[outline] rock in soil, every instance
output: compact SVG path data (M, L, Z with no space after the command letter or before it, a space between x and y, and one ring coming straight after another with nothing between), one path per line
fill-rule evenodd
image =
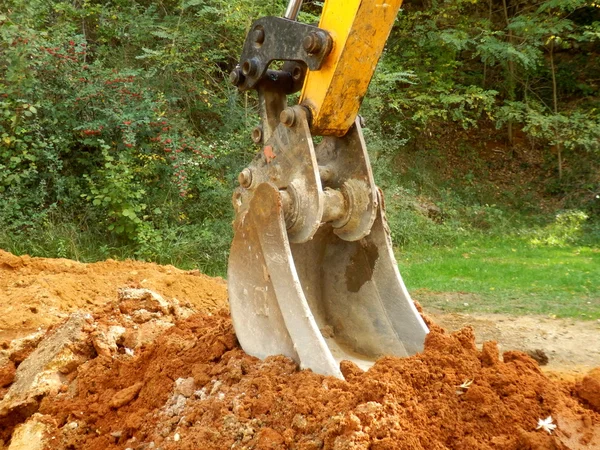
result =
M44 417L39 414L35 414L24 423L16 427L13 433L10 445L7 450L45 450L50 444L51 439L49 437L52 428L48 421L44 421Z
M139 382L131 386L123 389L119 391L110 399L109 406L112 408L119 408L128 404L137 396L143 386L143 382Z
M20 364L14 375L14 381L0 402L0 419L20 409L20 414L29 415L37 410L39 399L45 395L58 392L66 376L94 355L89 336L84 330L92 322L92 316L84 313L74 313L65 324L59 327L39 344L35 351Z

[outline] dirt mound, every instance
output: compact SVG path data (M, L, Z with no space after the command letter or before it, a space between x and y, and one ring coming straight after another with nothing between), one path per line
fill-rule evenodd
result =
M88 264L16 257L3 253L0 262L3 285L17 291L17 280L26 279L34 294L48 284L64 293L48 295L60 312L91 305L81 298L93 298L89 314L79 310L57 324L60 316L52 316L52 328L4 343L0 352L0 448L38 450L258 449L336 450L355 449L600 449L600 412L597 405L597 371L579 381L567 382L547 379L536 362L524 353L509 350L500 355L495 342L486 342L479 351L471 327L450 334L432 324L423 353L407 358L382 357L367 373L348 361L341 364L346 381L299 370L294 362L282 356L261 361L244 353L237 343L227 309L216 309L225 303L224 282L173 268L133 262ZM13 293L7 306L14 307L17 295ZM39 298L31 294L26 301L32 302Z
M580 398L588 402L592 408L593 408L600 413L600 367L593 370L578 383L577 384L577 392Z
M288 358L274 357L261 361L247 355L237 346L229 317L224 313L213 316L193 316L167 331L136 357L96 358L81 366L67 391L45 399L39 411L52 420L52 448L101 449L236 449L446 449L527 449L600 448L600 415L585 407L571 393L572 386L549 381L533 359L521 352L505 352L501 361L495 343L489 341L480 352L475 346L472 330L467 328L449 335L437 329L428 336L424 353L405 359L387 357L379 360L371 370L365 373L349 362L342 364L346 381L302 371ZM558 428L551 434L538 426L538 421L550 416Z
M183 271L171 266L163 266L135 261L126 261L120 262L111 260L90 264L86 264L64 259L33 258L28 256L19 257L0 250L0 303L1 307L0 322L0 343L18 337L23 336L40 327L44 328L62 321L69 313L81 310L96 311L115 298L116 289L123 287L148 288L160 294L167 299L176 298L181 302L190 304L199 311L213 311L227 306L226 284L221 280L210 278L196 271Z

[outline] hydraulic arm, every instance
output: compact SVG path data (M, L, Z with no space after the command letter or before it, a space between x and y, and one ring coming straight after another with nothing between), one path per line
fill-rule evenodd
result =
M358 115L358 111L400 6L401 0L326 0L318 27L296 21L301 1L290 1L285 17L265 17L254 21L246 39L239 64L231 75L231 81L241 90L255 89L258 93L261 121L251 137L262 148L249 166L241 172L233 200L236 216L228 273L230 305L235 330L242 347L250 354L261 357L282 353L316 372L342 377L338 362L348 359L367 369L377 357L387 354L405 356L422 350L427 328L417 311L401 279L393 253L381 192L375 185ZM302 90L298 105L288 106L286 96ZM279 71L268 68L274 60L285 62ZM323 136L317 146L313 136Z

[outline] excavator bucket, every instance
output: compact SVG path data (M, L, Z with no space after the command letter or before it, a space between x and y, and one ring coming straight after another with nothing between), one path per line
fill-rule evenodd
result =
M228 277L230 307L234 326L239 342L247 353L263 358L270 355L283 354L318 373L342 377L339 366L340 360L350 360L366 370L377 358L386 354L405 356L421 351L428 330L402 282L394 256L380 192L373 183L359 122L342 138L325 138L318 147L314 148L301 107L296 107L296 126L279 125L264 150L246 170L253 180L246 188L240 187L233 196L237 212L234 238L230 253ZM342 201L338 203L333 191L343 191ZM348 211L352 198L355 206ZM323 178L329 185L323 188Z
M228 271L230 310L238 340L246 352L260 358L282 353L315 372L342 378L339 361L349 360L366 370L381 355L406 356L421 351L428 330L412 301L401 279L394 256L381 193L375 184L357 112L400 6L401 0L325 0L319 27L295 21L302 0L290 0L285 18L264 17L254 21L246 38L239 65L231 72L230 81L241 91L256 89L261 123L251 137L262 149L242 172L232 200L236 215ZM288 108L286 95L301 91L300 104ZM279 70L268 69L272 61L285 61ZM317 146L314 142L313 135L322 136Z

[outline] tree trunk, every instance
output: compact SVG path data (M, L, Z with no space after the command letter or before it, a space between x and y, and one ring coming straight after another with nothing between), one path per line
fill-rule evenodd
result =
M487 62L484 62L483 75L483 79L482 86L485 90L487 78ZM487 1L489 4L488 19L491 25L492 19L492 4L493 4L492 0Z
M515 99L515 66L512 57L509 57L508 64L508 71L509 77L507 89L508 95L509 100L514 101ZM513 121L509 120L507 124L507 135L509 143L512 147L513 143ZM503 0L503 9L505 18L506 26L508 27L510 23L507 4L507 0ZM513 45L514 41L512 30L508 30L508 40L509 44Z
M552 78L553 100L553 104L554 114L557 115L558 113L558 98L556 78L556 69L554 59L554 54L555 46L554 39L552 39L549 51L550 53L550 65ZM558 129L555 125L555 131L554 129L556 145L558 164L558 172L559 180L562 179L563 166L562 153L562 144L558 138Z

